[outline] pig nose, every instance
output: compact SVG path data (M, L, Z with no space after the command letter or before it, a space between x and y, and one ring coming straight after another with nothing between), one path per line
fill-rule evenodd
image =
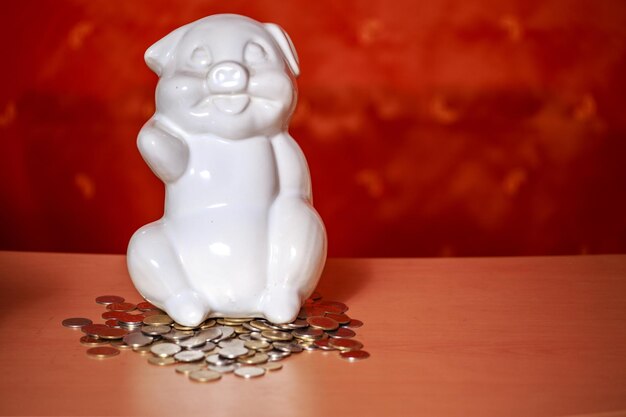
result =
M243 66L236 62L229 61L225 61L215 65L209 73L208 78L209 86L212 93L231 93L240 92L246 88L248 83L248 75L247 71Z

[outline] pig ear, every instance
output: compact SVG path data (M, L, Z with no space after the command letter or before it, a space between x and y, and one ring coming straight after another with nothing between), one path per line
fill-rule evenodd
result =
M159 76L161 76L164 69L170 59L174 55L174 51L180 40L187 30L186 25L173 31L147 49L144 55L144 59L149 68Z
M274 39L280 48L290 69L296 78L299 76L299 63L297 53L291 40L285 31L278 25L271 23L264 24L266 29Z

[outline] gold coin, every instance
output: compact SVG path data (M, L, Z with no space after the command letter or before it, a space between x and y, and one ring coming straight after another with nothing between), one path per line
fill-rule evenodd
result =
M251 356L243 357L238 358L238 362L243 363L241 364L254 365L261 364L267 362L269 358L267 354L263 353L257 353Z
M244 346L249 349L252 349L257 350L262 349L271 348L271 346L268 342L260 340L249 340L244 343Z
M142 355L152 354L151 353L151 345L145 345L147 346L133 347L132 350Z
M168 315L162 314L158 314L160 315L155 315L147 317L143 320L143 323L147 325L166 325L164 326L170 325L174 322L173 321Z
M288 341L292 339L293 337L291 333L275 330L265 330L261 332L261 334L264 338L277 341Z
M254 318L245 317L243 318L226 318L220 319L229 322L239 324L252 321ZM221 320L219 319L217 320L218 324L220 321Z
M269 362L259 365L261 367L267 370L268 371L276 371L282 369L283 365L279 362Z
M236 334L247 334L251 333L251 331L247 329L242 326L235 326L234 329Z
M116 348L105 346L99 347L94 347L87 350L86 352L89 357L100 359L109 358L114 356L119 355L120 351Z
M189 374L189 378L193 381L200 382L207 382L219 380L222 376L221 373L205 369L203 369L194 371Z
M110 341L110 345L121 350L128 350L132 349L132 347L128 345L122 340L112 340L114 341Z
M192 327L184 326L174 322L173 324L173 328L177 330L186 331L191 331L199 329L199 327Z
M260 331L267 330L273 330L273 329L263 322L258 320L254 320L249 323L249 324Z
M183 374L188 375L192 372L198 370L205 369L205 365L201 364L186 364L184 365L180 365L175 368L175 372Z
M148 363L153 364L151 365L164 366L171 365L177 363L177 361L172 357L161 357L153 356L148 359Z
M212 319L208 319L200 325L200 329L204 330L212 327L215 326L216 322L216 320Z
M105 340L100 339L87 335L84 336L80 338L80 343L83 345L91 347L98 346L106 345L108 342Z

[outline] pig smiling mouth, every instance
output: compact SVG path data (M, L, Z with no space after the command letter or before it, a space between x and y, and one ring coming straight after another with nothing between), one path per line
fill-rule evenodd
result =
M211 95L199 101L194 107L200 110L204 110L208 106L212 104L216 107L223 113L236 115L244 111L250 102L250 96L246 94L224 94L222 95Z

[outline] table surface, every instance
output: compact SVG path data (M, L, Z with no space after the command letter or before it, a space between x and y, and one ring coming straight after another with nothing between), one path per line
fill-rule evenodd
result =
M63 318L81 316L98 320L103 308L94 302L96 295L118 294L133 302L141 300L127 276L124 256L0 252L0 272L2 316L0 323L0 415L120 415L175 416L204 414L214 416L499 416L626 416L626 255L513 258L384 259L329 259L319 289L325 298L344 302L350 307L348 314L365 322L356 335L372 356L368 360L352 363L340 359L335 352L305 352L283 360L284 369L250 381L228 375L216 383L195 384L170 368L147 365L146 357L128 350L106 361L88 358L78 340L82 333L60 326Z

